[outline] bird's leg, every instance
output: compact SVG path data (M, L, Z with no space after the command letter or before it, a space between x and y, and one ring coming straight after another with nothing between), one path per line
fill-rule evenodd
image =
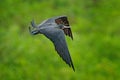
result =
M39 33L39 31L37 30L31 30L30 26L29 28L29 32L33 35L35 35Z

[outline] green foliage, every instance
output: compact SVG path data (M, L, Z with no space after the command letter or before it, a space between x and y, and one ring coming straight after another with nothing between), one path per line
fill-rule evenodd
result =
M120 80L120 9L119 0L77 0L33 0L2 0L0 3L0 26L1 24L0 31L0 80L62 80L60 79L67 80ZM72 29L74 37L73 41L66 37L67 42L76 71L75 72L65 64L55 51L53 45L47 38L42 35L38 35L34 36L30 35L28 28L30 26L30 22L33 18L36 22L38 24L45 19L55 16L59 16L60 15L67 15L69 19Z

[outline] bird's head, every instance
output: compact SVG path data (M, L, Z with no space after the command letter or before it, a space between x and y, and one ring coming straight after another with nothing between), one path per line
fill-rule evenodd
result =
M34 21L33 19L31 22L32 29L32 31L30 26L29 28L29 32L33 35L35 35L39 33L39 30L37 30L37 26Z

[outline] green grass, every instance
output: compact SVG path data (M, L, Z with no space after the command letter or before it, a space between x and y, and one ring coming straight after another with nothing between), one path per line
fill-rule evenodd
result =
M111 1L99 0L101 1L96 0L88 1L90 0L83 1L85 0L77 0L73 1L69 0L50 0L49 2L45 0L33 0L35 1L29 0L24 1L22 0L5 0L0 3L0 26L1 24L0 31L0 80L62 80L60 79L67 80L119 80L120 78L120 22L120 9L119 0L109 0ZM68 37L66 37L67 42L72 59L76 70L75 72L67 65L62 60L57 53L54 48L52 42L42 35L38 35L34 36L30 35L28 28L30 26L30 22L33 18L36 22L38 24L45 19L55 16L59 16L60 15L67 15L69 19L71 26L73 32L74 40L72 40Z

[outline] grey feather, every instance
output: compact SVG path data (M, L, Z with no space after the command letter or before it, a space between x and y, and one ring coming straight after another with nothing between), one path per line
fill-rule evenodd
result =
M64 34L68 35L72 38L73 38L72 35L71 29L70 31L66 29L66 31L62 29L62 27L67 26L69 27L69 23L66 16L58 16L60 17L55 17L48 19L44 21L40 24L38 26L34 23L34 19L31 23L32 27L37 29L33 30L31 30L30 26L29 29L30 33L34 35L39 33L44 35L53 42L53 43L55 47L55 49L59 55L69 66L73 68L74 72L75 71L73 63L69 52L65 38L65 35ZM58 20L57 23L54 21ZM62 22L59 22L59 18L60 20ZM65 21L67 22L64 22Z
M43 30L41 30L42 35L43 34L52 41L55 47L55 49L63 60L70 66L72 66L73 70L75 70L73 64L72 60L71 59L69 51L66 43L64 33L61 29L53 28L47 28Z

